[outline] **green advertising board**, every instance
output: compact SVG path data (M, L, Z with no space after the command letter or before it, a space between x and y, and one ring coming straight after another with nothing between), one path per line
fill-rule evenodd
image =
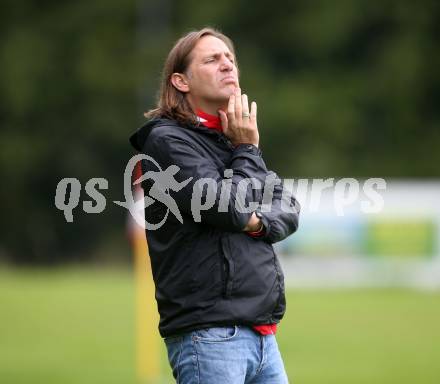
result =
M364 253L368 255L377 256L387 256L409 258L431 257L435 254L436 224L431 218L419 218L415 219L411 218L405 218L401 219L393 218L382 218L367 222L365 230L364 247Z

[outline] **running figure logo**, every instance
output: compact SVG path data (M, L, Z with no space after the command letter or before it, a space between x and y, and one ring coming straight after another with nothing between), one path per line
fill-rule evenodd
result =
M183 219L177 204L169 193L169 190L177 192L186 186L193 178L193 176L179 183L175 178L180 169L177 165L170 165L166 170L162 170L159 164L150 156L143 154L138 154L130 159L124 173L124 186L125 202L115 201L113 202L128 209L133 217L139 225L143 226L147 229L152 230L159 228L166 220L170 211L182 224ZM152 180L153 184L150 189L148 195L138 198L136 202L132 194L131 176L135 166L139 160L146 160L152 163L159 170L155 171L149 171L144 174L133 182L133 185L137 185L148 179ZM146 221L144 217L144 209L156 202L160 202L168 208L163 218L159 223L153 224Z
M155 200L163 203L180 222L183 223L183 219L176 203L174 199L169 195L168 190L170 189L176 192L180 190L184 187L191 181L192 177L180 183L178 183L174 176L180 169L177 165L171 165L164 171L160 170L158 171L149 171L135 181L133 185L138 184L148 179L154 180L154 183L150 189L149 196L144 196L144 207L147 207L155 202Z

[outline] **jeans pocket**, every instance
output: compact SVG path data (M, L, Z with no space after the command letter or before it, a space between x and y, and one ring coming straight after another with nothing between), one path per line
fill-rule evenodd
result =
M196 341L207 342L222 342L231 340L237 336L239 332L239 326L225 326L221 327L214 327L202 329L194 331L194 338Z

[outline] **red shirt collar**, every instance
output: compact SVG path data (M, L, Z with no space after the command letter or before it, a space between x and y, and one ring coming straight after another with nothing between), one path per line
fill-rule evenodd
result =
M213 129L220 132L224 132L223 131L220 118L218 116L209 114L199 109L196 110L196 115L198 116L199 120L205 127Z

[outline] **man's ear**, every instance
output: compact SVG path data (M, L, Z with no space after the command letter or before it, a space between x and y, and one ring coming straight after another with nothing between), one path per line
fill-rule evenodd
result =
M184 93L186 93L190 91L188 81L186 75L179 73L173 73L171 76L171 81L174 87L178 90Z

